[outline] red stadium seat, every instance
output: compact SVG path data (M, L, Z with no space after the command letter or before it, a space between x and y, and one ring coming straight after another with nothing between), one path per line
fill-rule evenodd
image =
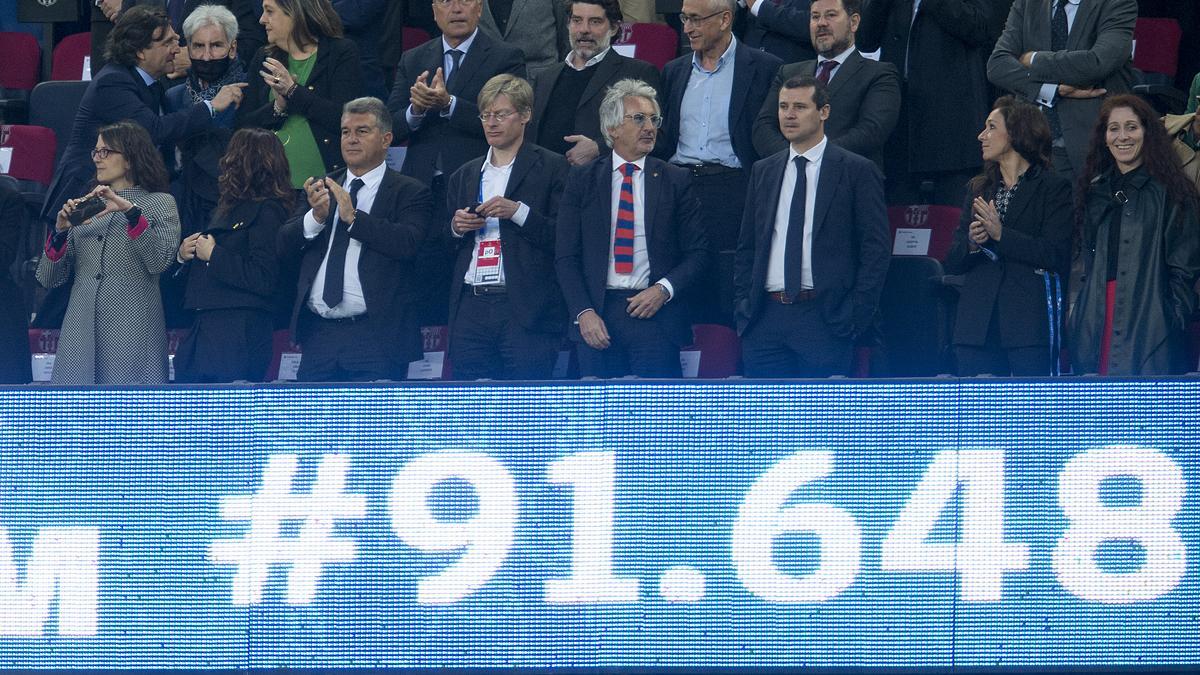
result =
M1133 92L1145 99L1161 113L1181 113L1187 103L1187 94L1173 86L1178 67L1178 60L1182 31L1177 21L1172 18L1138 18L1135 25L1133 64L1136 70Z
M21 125L0 125L0 148L12 148L11 164L6 174L21 181L38 184L43 191L49 186L53 175L56 149L56 136L54 131L45 127Z
M40 62L40 48L36 39L32 35L22 32L0 32L0 121L22 123L27 120L28 102L31 91L38 82Z
M678 36L672 28L663 24L651 23L636 23L623 26L621 33L615 43L635 46L635 57L653 64L660 70L672 59L676 56L679 42Z
M84 61L91 54L91 32L72 34L62 39L53 49L51 80L82 80Z
M929 239L928 250L894 250L895 255L906 255L929 256L941 261L945 259L953 242L954 233L958 226L961 215L961 208L938 205L905 205L888 207L888 215L893 243L898 229L929 230Z
M694 342L692 346L686 347L681 352L699 352L699 362L696 377L704 379L719 379L737 375L741 372L740 353L740 339L734 330L726 326L717 324L696 324L692 326Z
M421 28L405 26L402 31L402 49L405 51L430 41L431 37L429 33Z

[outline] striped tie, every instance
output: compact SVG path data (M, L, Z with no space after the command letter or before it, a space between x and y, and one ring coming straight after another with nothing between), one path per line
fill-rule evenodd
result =
M638 168L635 164L626 162L621 167L623 178L619 198L616 227L613 249L613 253L615 272L619 274L633 274L634 238L634 224L635 220L633 190L633 172Z

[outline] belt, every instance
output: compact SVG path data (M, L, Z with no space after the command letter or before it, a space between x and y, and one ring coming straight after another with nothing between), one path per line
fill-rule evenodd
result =
M469 288L471 293L476 296L501 295L506 294L508 289L503 285L473 285L467 284L464 288Z
M323 322L331 324L347 324L359 322L368 319L368 313L338 318L327 318L313 312L314 317L315 316Z
M788 296L785 291L767 292L767 298L782 305L789 305L812 300L817 297L817 291L813 289L803 289L793 297Z
M696 177L706 176L732 172L738 172L742 169L727 166L717 163L703 163L699 164L691 164L679 165L688 170Z

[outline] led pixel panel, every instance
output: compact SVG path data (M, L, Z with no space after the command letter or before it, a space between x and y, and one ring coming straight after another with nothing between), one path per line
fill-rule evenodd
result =
M414 385L310 388L0 389L0 668L376 668L866 666L904 667L1154 665L1200 664L1198 393L1197 381L948 382L682 383L601 382L545 385Z

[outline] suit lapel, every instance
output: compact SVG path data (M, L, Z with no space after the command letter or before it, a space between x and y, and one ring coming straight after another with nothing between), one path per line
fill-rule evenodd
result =
M842 157L836 146L827 142L826 149L822 159L817 185L816 200L814 207L814 221L812 225L813 237L817 234L822 226L827 215L835 192L840 181L843 169L842 162Z
M316 61L306 82L317 82L322 72L327 66L329 61L328 54L330 47L330 40L320 40L318 43L318 48L316 56ZM285 60L285 66L287 65Z
M652 231L659 200L662 190L663 168L655 158L647 157L645 164L645 173L643 185L643 198L645 234L648 248L651 239Z
M526 0L513 0L512 6L510 11L509 18L506 24L506 28L503 34L506 39L517 24L519 14L526 3Z
M592 232L601 251L611 252L612 244L612 180L613 164L611 150L595 166L597 173L594 177L594 189L598 210L603 215Z
M610 46L610 50L600 62L595 65L596 71L593 75L579 100L578 108L583 108L588 101L604 89L613 73L617 70L619 63L623 58Z
M763 218L759 219L760 227L758 246L758 250L769 251L770 237L774 229L775 221L785 167L789 154L786 150L767 160L767 174L764 179L764 188L771 188L766 190L766 210Z
M453 76L453 86L447 88L450 93L456 95L467 88L467 84L487 61L491 46L491 41L482 30L478 30L475 39L467 53L461 59L458 73Z
M1030 203L1037 181L1035 177L1027 171L1027 180L1018 181L1023 185L1012 196L1007 209L1004 220L1009 223L1019 222L1023 212Z
M853 51L837 69L827 88L829 97L832 98L841 89L844 84L852 79L857 71L861 69L864 58L857 51Z
M750 65L751 57L750 50L739 42L735 48L733 63L734 69L731 93L731 104L729 108L729 129L733 130L739 127L738 121L745 111L751 82L749 75L753 72Z
M1086 28L1091 20L1091 16L1096 10L1096 2L1093 0L1081 0L1072 24L1067 40L1067 50L1079 50L1081 41L1084 34L1089 32Z
M523 180L536 166L541 164L541 157L529 148L528 144L523 144L518 152L505 190L505 197L511 199Z

